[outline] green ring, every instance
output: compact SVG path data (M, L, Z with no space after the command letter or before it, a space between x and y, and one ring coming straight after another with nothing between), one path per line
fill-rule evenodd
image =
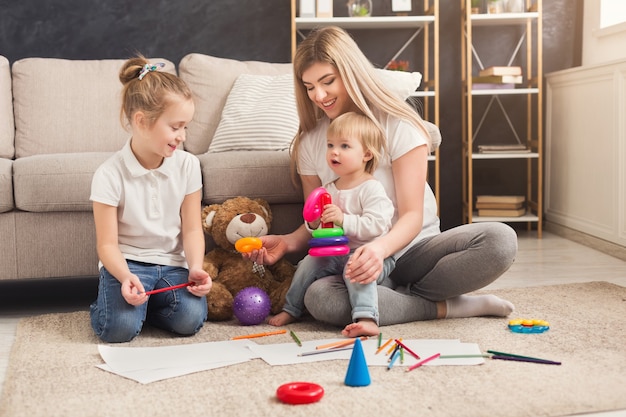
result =
M322 238L340 236L344 235L344 230L340 227L334 227L332 228L325 228L317 229L312 232L312 236L315 238Z

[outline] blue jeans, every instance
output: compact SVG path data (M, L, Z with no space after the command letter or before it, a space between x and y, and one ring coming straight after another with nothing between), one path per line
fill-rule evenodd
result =
M128 342L138 335L145 322L162 329L184 336L193 335L199 331L207 318L207 306L206 297L197 297L190 293L184 288L150 295L148 302L138 306L133 306L127 303L121 293L121 283L102 266L100 273L98 293L97 299L90 307L91 324L97 336L104 341L109 343ZM132 261L127 261L130 271L139 277L146 291L167 287L184 283L188 281L188 269L181 267L167 266L150 264Z
M308 255L299 262L290 287L286 295L286 299L283 310L292 316L297 318L303 314L304 306L304 298L306 291L312 283L321 278L332 275L343 274L348 260L351 255L318 257ZM379 315L378 310L378 302L377 283L381 283L393 270L395 266L395 260L392 256L384 260L383 270L376 281L368 284L352 283L344 278L344 283L347 289L352 310L352 321L364 318L374 319L378 324Z

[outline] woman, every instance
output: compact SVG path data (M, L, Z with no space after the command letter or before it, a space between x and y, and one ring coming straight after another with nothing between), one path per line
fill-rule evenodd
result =
M427 156L434 147L424 122L412 108L389 91L379 80L375 69L346 32L336 26L315 30L298 46L294 60L295 89L300 125L292 146L293 171L298 173L305 197L316 188L335 179L325 161L323 149L326 145L326 131L331 120L348 111L360 112L373 120L385 132L387 153L373 175L383 183L396 209L390 232L356 249L347 266L346 279L365 284L375 281L382 269L384 258L395 256L396 267L387 280L378 286L380 324L384 325L439 318L467 317L488 315L505 317L513 311L513 304L492 295L468 296L464 294L481 288L492 282L510 267L517 251L517 238L513 229L503 223L475 223L440 232L435 198L427 182ZM340 276L319 279L306 291L305 304L312 317L341 327L350 322L350 304L346 289ZM290 234L264 236L262 249L246 255L259 264L272 264L287 253L304 249L311 236L303 226Z

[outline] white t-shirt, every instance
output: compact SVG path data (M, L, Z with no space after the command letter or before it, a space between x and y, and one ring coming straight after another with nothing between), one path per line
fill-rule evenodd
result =
M394 213L392 224L396 223L398 216L397 205L391 161L397 159L416 147L428 144L427 139L420 130L408 122L384 114L379 120L387 136L388 155L383 155L373 176L382 183L384 188L394 205ZM305 134L301 139L299 151L298 172L302 175L318 176L323 185L334 181L337 177L326 162L327 134L329 119L325 116L318 123L315 129ZM395 254L397 259L416 242L426 237L432 236L440 233L436 199L428 183L426 183L424 194L424 206L422 230L407 246Z
M199 161L196 156L182 150L176 150L172 156L164 159L163 163L158 169L150 170L143 168L130 149L130 139L124 147L103 163L96 171L92 180L90 200L118 208L118 238L120 250L126 259L153 264L187 267L182 244L180 209L185 196L202 188L202 180Z

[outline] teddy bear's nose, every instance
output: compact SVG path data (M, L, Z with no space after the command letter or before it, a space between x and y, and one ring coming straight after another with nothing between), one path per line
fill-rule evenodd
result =
M240 218L243 223L245 223L250 224L254 222L256 218L256 215L253 213L247 213L242 215L241 216Z

